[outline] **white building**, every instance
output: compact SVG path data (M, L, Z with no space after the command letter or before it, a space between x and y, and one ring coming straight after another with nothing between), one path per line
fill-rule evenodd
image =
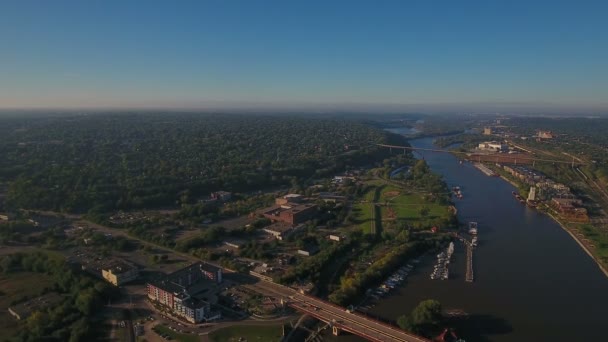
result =
M478 145L478 149L482 150L491 151L497 151L495 152L502 151L508 151L508 145L504 143L493 141L495 142L485 142L481 143Z

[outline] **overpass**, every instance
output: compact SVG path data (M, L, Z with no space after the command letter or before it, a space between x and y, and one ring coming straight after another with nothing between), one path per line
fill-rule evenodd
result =
M393 326L354 312L347 312L346 309L312 296L302 294L294 289L277 284L265 281L261 281L247 286L251 289L263 294L282 298L284 303L292 308L329 324L332 328L333 334L337 335L342 331L346 331L364 338L370 341L381 342L431 342L427 339L407 332Z

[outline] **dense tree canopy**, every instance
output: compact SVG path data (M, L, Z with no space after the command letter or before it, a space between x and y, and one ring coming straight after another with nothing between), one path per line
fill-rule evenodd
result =
M0 118L0 182L8 182L7 200L8 206L69 211L102 211L143 207L173 205L219 190L246 192L279 185L295 186L308 179L327 176L348 166L368 164L381 158L388 152L377 148L372 144L389 141L390 135L382 130L353 121L289 116L188 114L107 114L47 118Z
M441 322L442 317L441 310L441 304L435 300L424 300L418 304L418 306L408 315L403 315L398 318L398 325L403 329L428 336L438 327Z
M51 291L56 292L63 296L64 300L58 304L47 309L36 311L22 323L16 323L19 329L17 335L8 340L13 341L91 341L91 318L108 298L115 296L117 290L106 283L72 271L66 264L64 259L54 254L37 252L35 253L19 253L0 257L0 272L7 274L22 272L29 272L44 273L49 275L54 279L51 287L43 289L43 293ZM29 299L22 298L19 302Z

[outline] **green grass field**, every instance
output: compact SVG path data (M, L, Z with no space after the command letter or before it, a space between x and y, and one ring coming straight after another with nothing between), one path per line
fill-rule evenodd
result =
M387 186L383 190L382 194L380 198L381 203L388 203L393 210L396 221L410 221L419 222L425 224L430 224L438 219L448 218L449 216L446 206L434 203L424 198L423 194L406 194L401 190L391 186ZM387 206L382 206L382 219L389 219L389 210ZM421 214L421 208L425 207L429 209L428 213L425 218Z
M15 274L1 275L0 278L0 340L4 340L16 333L19 326L16 319L8 313L8 308L13 300L17 300L25 296L32 297L36 296L46 287L52 284L51 278L47 275L38 273L24 272Z
M370 233L372 217L372 211L373 207L372 203L375 202L377 193L375 192L379 191L380 183L376 182L369 182L367 191L362 198L362 200L368 203L358 203L354 205L353 210L354 218L357 225L365 234Z
M199 342L200 340L199 336L188 334L183 334L175 332L167 327L162 325L158 325L153 328L153 329L161 334L168 335L174 340L176 341L183 342Z
M257 341L270 342L280 341L282 338L282 325L272 325L270 326L236 326L224 328L216 331L209 334L209 340L215 342L228 342L239 341L239 338L243 338L249 342Z
M415 193L408 193L403 189L397 186L379 181L371 181L366 183L368 187L361 200L367 203L356 203L353 208L354 220L355 224L365 233L370 233L372 217L372 203L381 203L380 211L381 221L394 220L398 222L409 222L419 224L423 226L428 225L433 225L442 220L449 218L447 206L434 203L426 198L423 194ZM424 218L421 214L421 208L427 207L430 210ZM391 207L395 217L391 219L389 214L389 210L387 204Z
M588 239L592 241L595 246L595 252L597 255L604 263L608 263L608 235L599 231L591 225L585 224L579 226L581 233Z

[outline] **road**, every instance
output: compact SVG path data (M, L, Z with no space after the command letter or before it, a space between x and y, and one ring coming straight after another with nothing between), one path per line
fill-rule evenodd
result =
M372 341L393 342L430 342L430 340L406 332L395 327L356 313L349 313L343 308L332 304L311 296L301 294L293 289L269 282L261 282L263 281L247 286L254 291L268 295L278 296L284 298L291 307L301 312L333 325L334 326Z
M246 286L257 292L268 295L281 297L287 300L290 306L301 312L306 313L316 318L333 324L343 330L348 331L372 341L428 342L428 340L408 333L397 328L361 315L353 313L346 313L345 309L323 301L319 299L301 294L290 288L273 283L260 281L260 282ZM107 227L87 221L88 225L100 231L112 234L118 236L122 236L138 240L143 244L153 246L157 248L165 250L169 253L177 254L191 260L197 260L192 256L184 253L180 253L152 243L142 240L130 235L124 230ZM375 210L375 205L371 207Z

